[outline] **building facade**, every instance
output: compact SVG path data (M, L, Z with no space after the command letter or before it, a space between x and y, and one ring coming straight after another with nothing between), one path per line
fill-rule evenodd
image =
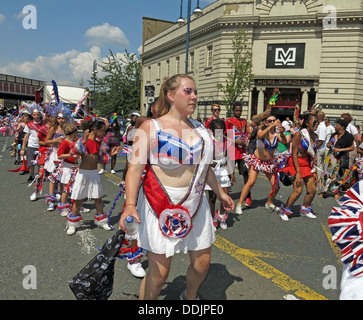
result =
M333 121L342 113L349 112L359 126L363 120L363 36L362 32L363 0L218 0L203 9L203 15L199 17L192 16L190 26L190 35L188 73L194 77L198 90L198 108L193 117L202 119L211 116L210 107L214 102L222 105L222 117L226 117L226 109L223 105L223 93L217 88L217 84L225 82L229 71L228 58L232 56L232 41L237 31L244 28L248 38L248 43L252 49L254 82L244 94L243 103L243 117L250 119L253 115L264 111L274 88L279 88L281 93L273 111L280 118L291 117L296 104L301 113L311 108L315 103L319 103L325 112ZM175 23L163 31L145 40L141 57L143 62L143 88L153 88L154 92L147 91L148 98L144 91L142 105L144 111L152 100L152 95L158 96L161 84L164 78L177 73L184 73L186 56L186 24L182 26Z

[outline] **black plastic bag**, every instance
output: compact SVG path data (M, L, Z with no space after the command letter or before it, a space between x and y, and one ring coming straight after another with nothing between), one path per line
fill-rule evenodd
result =
M112 237L107 240L98 254L80 271L77 274L73 279L69 281L69 286L75 296L79 300L106 300L112 295L114 279L114 266L115 262L123 243L125 234L122 230L118 230Z
M280 180L284 186L288 186L292 185L296 177L297 176L293 176L288 172L281 171L280 174Z

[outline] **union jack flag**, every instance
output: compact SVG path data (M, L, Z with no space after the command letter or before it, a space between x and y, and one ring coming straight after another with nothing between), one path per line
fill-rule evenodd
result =
M341 199L337 200L340 207L333 207L328 220L328 224L332 233L332 241L337 244L341 251L341 259L343 263L349 266L350 271L353 276L358 276L363 274L363 192L363 179L352 186Z

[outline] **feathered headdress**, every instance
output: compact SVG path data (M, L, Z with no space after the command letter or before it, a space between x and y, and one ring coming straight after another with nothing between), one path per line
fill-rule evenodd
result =
M60 101L59 96L58 88L56 83L53 79L52 81L53 89L54 96L56 100L56 102L58 105Z
M62 101L59 102L59 103L53 106L51 112L51 116L52 118L61 117L67 118L71 117L71 110L67 107L64 105Z
M29 107L29 111L31 115L32 114L35 112L43 112L43 109L40 107L42 106L40 106L35 103L34 103Z

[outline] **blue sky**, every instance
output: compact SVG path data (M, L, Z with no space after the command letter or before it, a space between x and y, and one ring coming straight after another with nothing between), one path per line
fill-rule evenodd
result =
M180 0L97 0L3 0L0 9L0 41L1 45L0 56L0 73L4 73L49 81L53 79L61 83L78 84L81 79L85 80L89 79L92 66L94 60L101 61L105 58L110 49L116 54L121 54L126 50L137 53L142 41L142 17L149 17L172 21L176 21L180 14ZM23 24L24 20L29 23L35 22L26 18L36 17L36 29L24 29ZM216 0L200 0L200 7L204 8ZM36 14L27 10L27 14L22 13L23 8L30 5L36 9ZM183 0L183 16L186 16L187 1ZM192 0L192 10L196 7L197 1Z

